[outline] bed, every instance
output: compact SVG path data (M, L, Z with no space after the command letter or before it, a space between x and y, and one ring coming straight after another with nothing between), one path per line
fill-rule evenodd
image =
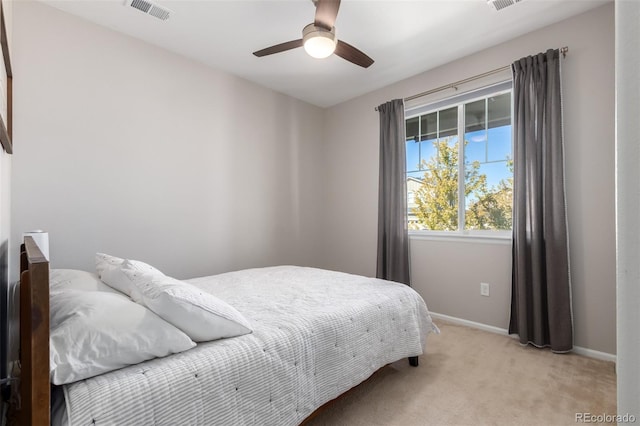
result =
M280 266L245 270L187 280L200 291L214 295L234 307L252 323L252 333L200 343L194 347L179 353L146 361L54 388L54 424L77 425L169 425L182 424L205 425L297 425L302 423L322 406L365 380L386 364L406 358L415 366L425 347L427 334L438 330L432 323L425 303L415 291L403 284L313 268ZM30 383L22 388L23 411L28 411L24 424L45 424L49 422L49 365L42 353L48 353L48 322L34 319L46 317L49 287L48 265L35 244L26 237L21 289L25 293L23 306L32 306L22 317L25 333L22 339L22 380ZM40 354L40 360L31 363L32 354Z

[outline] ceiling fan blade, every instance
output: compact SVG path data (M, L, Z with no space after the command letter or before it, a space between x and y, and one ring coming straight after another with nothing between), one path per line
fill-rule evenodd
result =
M374 63L374 60L358 49L345 42L338 40L338 42L334 53L344 59L362 67L367 68Z
M323 27L330 31L334 27L340 5L340 0L315 0L316 8L315 19L314 24L317 26Z
M254 52L253 53L255 56L260 57L282 52L303 46L303 42L302 38L297 40L294 40L279 44Z

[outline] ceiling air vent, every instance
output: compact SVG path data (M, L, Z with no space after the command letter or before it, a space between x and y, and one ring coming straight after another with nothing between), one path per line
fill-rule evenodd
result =
M147 0L125 0L125 6L129 6L145 13L159 19L164 21L168 20L172 13L172 11L151 1Z
M488 0L488 4L493 6L497 12L505 8L513 5L522 1L523 0Z

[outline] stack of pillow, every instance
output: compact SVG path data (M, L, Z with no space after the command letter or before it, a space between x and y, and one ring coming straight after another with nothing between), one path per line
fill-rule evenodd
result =
M50 273L50 309L51 313L50 354L51 382L57 385L69 383L148 360L184 351L194 347L196 343L237 336L253 332L249 321L232 306L190 284L169 277L150 265L139 261L123 259L99 253L95 256L97 274L76 270L52 269Z

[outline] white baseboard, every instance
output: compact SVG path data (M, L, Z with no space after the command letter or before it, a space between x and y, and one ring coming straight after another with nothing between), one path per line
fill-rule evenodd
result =
M508 330L493 326L481 323L459 318L437 313L431 312L429 313L433 319L440 319L454 324L466 326L514 338L518 337L515 335L509 335ZM617 363L617 356L614 354L607 353L586 348L574 345L573 350L575 354L592 358Z
M608 361L615 363L617 362L617 356L614 354L607 353L586 348L574 345L573 352L576 354L584 356L601 360Z
M502 335L509 336L508 330L493 326L464 319L459 318L437 313L430 312L431 317L434 319L438 319L446 321L454 324L466 326Z

